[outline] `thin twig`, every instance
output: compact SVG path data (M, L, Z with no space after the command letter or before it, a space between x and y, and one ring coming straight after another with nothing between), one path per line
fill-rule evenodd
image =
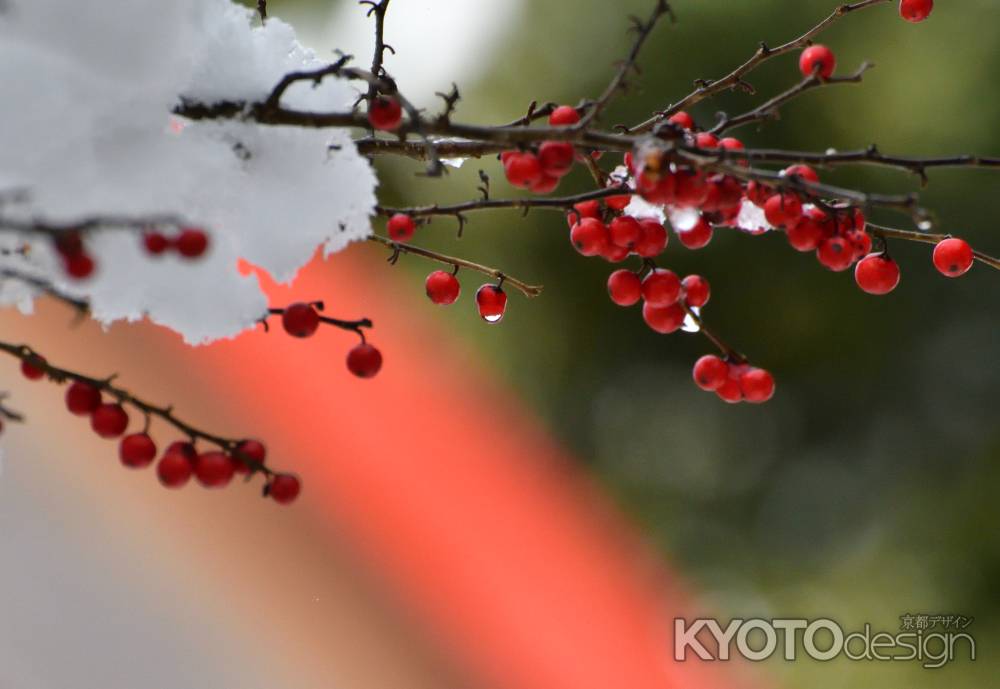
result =
M875 234L885 238L891 238L930 244L936 244L952 236L945 234L937 234L891 228L867 222L867 228ZM977 250L973 250L973 255L976 260L995 269L1000 270L1000 258L996 258Z

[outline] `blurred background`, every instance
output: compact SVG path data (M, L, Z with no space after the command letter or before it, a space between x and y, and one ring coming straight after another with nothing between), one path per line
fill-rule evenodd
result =
M310 269L292 293L275 287L276 300L326 289L337 296L338 316L370 315L388 366L374 382L345 381L340 361L347 337L333 333L309 346L259 334L191 353L162 331L140 326L65 331L70 316L53 304L34 320L2 313L3 338L29 340L54 361L95 373L117 370L129 384L225 428L255 429L307 482L302 504L285 512L255 500L253 488L166 494L150 478L92 467L110 448L67 426L58 390L21 382L9 361L0 380L32 422L8 433L0 492L0 687L49 687L82 675L116 688L154 668L148 687L263 686L272 679L290 687L571 686L541 668L560 636L558 601L504 596L525 566L544 581L575 580L589 563L619 557L623 565L592 588L609 603L579 618L603 626L608 663L630 657L614 643L616 612L663 604L649 613L667 619L679 610L729 617L834 617L847 629L896 630L905 613L970 615L980 657L927 671L915 663L772 661L672 685L723 686L748 677L762 685L860 688L982 686L997 673L1000 544L995 486L1000 479L1000 414L993 405L1000 385L1000 276L978 263L962 280L947 280L932 269L929 245L893 243L904 277L895 293L880 299L860 293L849 274L831 274L776 234L754 237L720 231L706 249L692 253L673 241L662 262L679 273L702 273L713 285L705 320L778 379L778 394L767 406L726 406L690 383L691 362L710 349L699 335L653 335L636 309L615 308L606 297L607 264L575 255L559 214L476 214L458 242L453 223L441 219L419 231L419 244L496 266L547 289L531 303L514 292L503 324L488 327L475 314L471 297L479 281L463 272L463 296L453 308L431 308L421 286L430 264L406 257L391 271L374 247L356 247ZM845 72L874 61L862 85L817 90L783 108L781 121L734 132L749 145L818 151L878 144L884 153L1000 155L998 74L1000 6L986 0L939 4L930 20L914 27L899 19L892 4L849 16L823 35ZM648 1L393 0L386 38L399 52L385 61L405 92L427 108L455 80L463 93L456 118L494 124L520 117L531 100L572 103L600 92L627 46L626 15L648 13ZM607 112L607 123L640 121L690 90L693 79L724 75L765 40L772 46L796 36L834 8L834 0L674 1L678 24L660 26L642 57L642 83ZM935 171L921 199L938 214L938 230L962 236L989 254L1000 254L998 176L990 171ZM496 197L512 196L495 159L471 160L443 181L416 177L421 164L380 158L381 202L392 206L474 198L480 168L490 173ZM371 29L354 2L270 0L270 14L291 22L319 53L339 47L369 61ZM692 110L697 122L710 124L718 110L740 113L797 81L797 55L772 60L751 77L759 95L727 94ZM823 174L829 181L889 192L914 190L918 180L898 172L849 169ZM511 543L553 543L572 532L592 559L542 551L505 561L494 530L510 529ZM566 500L567 522L511 525L516 510L542 517ZM539 496L521 494L536 462L548 467ZM590 178L578 169L558 192L586 191ZM526 473L504 490L505 461ZM505 637L500 619L523 626L523 639ZM906 228L906 218L875 215L875 221ZM59 662L45 666L45 647L58 649ZM670 637L663 634L663 663L670 657ZM565 472L568 498L554 478ZM646 558L656 583L645 583Z

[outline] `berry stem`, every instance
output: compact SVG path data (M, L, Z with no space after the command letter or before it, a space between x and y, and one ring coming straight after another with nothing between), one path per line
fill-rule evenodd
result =
M365 339L365 335L362 328L372 328L373 324L371 320L367 318L355 320L344 320L326 316L320 314L319 321L331 326L356 333L364 343ZM279 316L285 314L286 308L268 308L268 315L261 319L264 323L268 316L278 315ZM317 309L322 311L322 303L317 301Z
M682 300L677 302L699 327L699 332L704 336L715 346L716 346L726 359L739 363L743 363L747 361L746 357L738 351L729 345L707 326L702 318L696 313Z

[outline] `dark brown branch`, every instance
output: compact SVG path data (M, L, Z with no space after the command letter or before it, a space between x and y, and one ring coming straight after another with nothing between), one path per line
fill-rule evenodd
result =
M346 320L320 315L319 318L320 322L333 327L352 332L358 335L363 343L367 340L363 329L373 327L373 323L370 319L366 318L355 320ZM260 320L266 326L266 322L267 316L283 315L287 309L283 308L272 307L268 309L268 314ZM324 309L324 302L320 301L309 302L316 310L322 312Z
M60 291L50 282L42 278L8 268L0 268L0 279L12 279L23 283L70 307L81 317L88 315L90 311L90 304L86 300L71 296Z
M267 0L257 0L257 6L258 12L262 22L267 19Z
M7 231L25 234L39 234L52 238L56 238L65 232L74 231L83 234L94 231L108 229L116 229L136 231L147 231L153 228L171 227L178 228L191 225L183 219L175 215L164 214L138 217L108 215L104 216L91 216L67 223L52 223L40 219L22 220L0 217L0 231Z
M114 376L103 379L96 378L52 365L30 347L0 341L0 350L44 372L48 378L58 383L63 383L70 380L86 383L115 399L119 404L131 406L148 418L157 417L179 431L193 442L201 440L215 445L234 458L246 465L251 473L259 472L270 478L278 473L262 464L245 457L237 448L242 439L231 439L198 428L176 416L171 406L160 406L141 399L125 389L114 384Z
M737 363L743 363L748 360L743 354L729 345L707 326L699 314L695 313L693 309L682 300L679 303L691 319L698 325L700 333L714 345L723 354L724 358L731 360Z
M731 118L724 118L710 131L714 134L721 134L732 129L767 119L776 119L781 106L808 91L832 85L862 82L864 73L875 66L871 63L865 61L852 75L823 79L817 75L807 77L791 88L770 99L758 107L738 116Z
M22 414L6 406L3 402L8 396L6 393L0 393L0 418L15 422L22 422L25 420Z
M818 35L838 20L849 13L890 2L890 0L861 0L863 1L838 6L828 17L799 37L775 48L771 48L762 43L750 58L726 76L716 80L703 80L695 90L663 111L657 113L652 117L630 129L630 133L638 133L650 131L654 126L679 111L687 109L699 102L724 91L740 87L753 92L752 88L744 80L744 76L766 61L806 46Z
M381 236L373 235L368 240L387 247L393 251L389 261L395 263L400 254L411 254L425 258L457 268L466 268L491 277L517 289L530 299L541 295L543 287L539 285L531 285L498 269L476 263L460 258L446 255L410 244L398 243Z
M890 238L930 244L936 244L952 236L944 234L934 234L925 232L896 229L870 223L867 223L867 228L873 233L883 238ZM994 257L977 250L973 250L973 255L976 260L995 269L1000 270L1000 259Z
M593 121L597 119L615 96L626 87L626 79L630 71L637 68L636 61L646 41L662 17L672 11L666 0L656 0L656 5L648 21L644 23L640 20L633 18L636 38L627 57L621 64L605 90L591 106L587 108L580 121L575 127L580 130L586 130Z

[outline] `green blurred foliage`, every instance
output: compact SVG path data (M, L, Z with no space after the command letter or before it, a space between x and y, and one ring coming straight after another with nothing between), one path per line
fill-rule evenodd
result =
M692 253L673 241L661 262L682 274L698 271L713 284L705 319L780 381L775 401L761 407L724 405L689 382L692 361L711 347L697 335L656 336L643 325L638 309L615 308L606 298L607 263L577 256L567 242L566 222L556 213L476 215L459 242L448 219L421 231L424 245L494 265L547 287L542 297L529 303L515 293L502 326L485 326L469 306L478 279L463 273L465 293L456 308L433 314L470 340L611 492L723 617L823 615L892 632L904 612L972 614L982 657L938 670L922 670L916 663L767 663L790 686L873 688L913 685L926 688L987 685L1000 666L991 650L1000 640L996 583L1000 577L997 488L1000 483L1000 414L994 405L1000 388L1000 276L979 264L962 280L946 280L932 269L927 245L893 243L892 252L903 268L902 286L886 298L869 297L857 289L850 274L833 274L789 248L779 233L757 238L719 231L707 249ZM1000 156L1000 100L993 77L1000 72L1000 4L973 0L940 4L929 22L914 27L898 19L891 4L847 17L821 38L836 51L842 72L869 60L877 64L860 86L838 86L809 94L782 109L781 120L736 132L750 145L812 150L859 148L876 141L883 151L927 155L974 152ZM478 83L464 83L457 118L499 123L521 115L530 100L571 102L599 93L628 45L626 15L648 13L651 1L527 0L522 23L509 35L502 55L469 56L492 65ZM641 60L641 81L607 113L607 123L636 123L686 93L696 78L721 76L751 54L761 39L774 46L801 33L836 6L835 0L673 1L679 23L659 27ZM934 171L922 200L938 213L939 230L963 235L987 252L1000 255L1000 176L987 170ZM496 197L512 194L495 159L473 160L443 181L415 177L419 164L378 159L383 203L402 206L473 198L479 168L489 171ZM716 111L742 112L798 80L796 55L773 60L749 78L758 94L730 93L698 106L692 113L701 124L713 123ZM849 169L824 174L830 181L888 192L915 189L918 180L902 172ZM581 169L562 183L559 193L587 190L590 179ZM416 292L428 265L403 260ZM301 12L311 3L272 2L272 13ZM875 219L906 227L906 218L878 215Z

